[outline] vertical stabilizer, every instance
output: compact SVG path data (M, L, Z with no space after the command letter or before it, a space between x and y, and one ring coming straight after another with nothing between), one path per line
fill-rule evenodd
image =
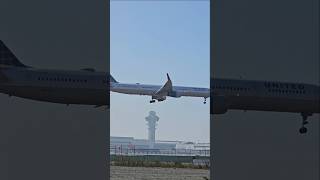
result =
M110 75L110 82L117 83L119 83L112 77L114 76Z
M5 44L0 40L0 65L4 65L20 67L27 67L27 66L20 62L16 57L10 50L11 49L7 48Z

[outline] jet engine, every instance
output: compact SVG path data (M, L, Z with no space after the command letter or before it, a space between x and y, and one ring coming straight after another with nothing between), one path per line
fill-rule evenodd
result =
M161 97L157 96L152 96L152 100L156 100L155 99L159 101L159 102L162 101L166 100L166 96L159 96Z
M157 99L159 102L162 101L166 100L166 96L162 96L164 97L158 97Z

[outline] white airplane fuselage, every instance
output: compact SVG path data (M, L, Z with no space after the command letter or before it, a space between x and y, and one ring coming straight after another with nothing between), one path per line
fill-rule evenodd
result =
M14 96L36 100L56 103L69 104L75 104L94 105L99 106L106 105L109 97L108 96L107 77L105 73L88 71L84 70L76 71L49 70L41 69L18 67L2 66L0 69L0 92L7 94L10 96Z
M138 84L140 83L135 84L117 83L115 83L111 82L110 86L110 90L114 92L122 93L126 94L147 95L152 96L163 86L158 85ZM188 87L180 86L173 86L172 88L173 92L170 92L168 96L173 97L189 96L196 97L209 97L210 95L210 90L207 88Z
M211 87L212 104L211 111L212 114L222 114L226 112L230 109L237 110L249 110L264 111L287 112L305 113L306 115L310 115L314 113L319 113L320 109L320 97L319 99L320 90L319 86L310 84L300 83L282 82L260 81L246 80L224 79L213 79Z
M131 84L119 83L110 75L104 72L96 72L92 69L85 69L77 71L50 70L33 68L25 65L21 62L17 58L4 43L0 39L0 93L8 94L10 96L14 96L36 100L64 104L77 104L103 106L109 102L109 90L120 93L151 96L150 104L156 102L154 100L163 101L168 97L179 97L186 96L207 98L211 96L211 102L210 110L211 114L223 114L230 110L246 110L265 111L301 113L304 121L311 115L320 111L320 90L319 85L301 83L261 81L228 79L211 79L211 88L200 88L194 87L174 86L168 74L166 83L162 86L157 85Z
M110 88L111 91L120 93L138 95L147 95L152 97L152 99L164 100L166 96L175 97L179 97L186 96L207 98L211 96L211 114L223 114L230 110L245 110L263 111L286 112L301 113L305 116L309 116L320 111L320 97L319 99L320 90L319 86L315 85L302 83L282 82L261 81L249 80L225 79L212 79L211 84L211 90L208 88L186 87L180 86L172 86L172 82L168 76L168 81L172 88L166 89L164 91L160 97L155 97L155 94L165 86L140 84L139 83L133 84L120 83L115 81L111 81Z

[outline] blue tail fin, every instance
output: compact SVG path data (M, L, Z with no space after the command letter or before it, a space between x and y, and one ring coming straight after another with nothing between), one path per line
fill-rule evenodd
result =
M16 57L9 49L10 48L7 48L5 44L0 40L0 65L16 66L19 67L27 67L27 66L20 62Z

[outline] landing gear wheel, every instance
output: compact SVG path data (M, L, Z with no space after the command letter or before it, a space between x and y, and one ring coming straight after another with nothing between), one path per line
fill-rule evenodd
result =
M204 98L204 100L203 104L206 104L206 98Z
M150 103L155 103L155 100L150 100Z
M307 127L306 129L305 125L308 124L307 118L313 114L309 113L301 113L302 117L302 126L299 130L300 134L304 134L307 133Z
M299 130L300 134L304 134L307 133L307 128L305 127L301 127Z

